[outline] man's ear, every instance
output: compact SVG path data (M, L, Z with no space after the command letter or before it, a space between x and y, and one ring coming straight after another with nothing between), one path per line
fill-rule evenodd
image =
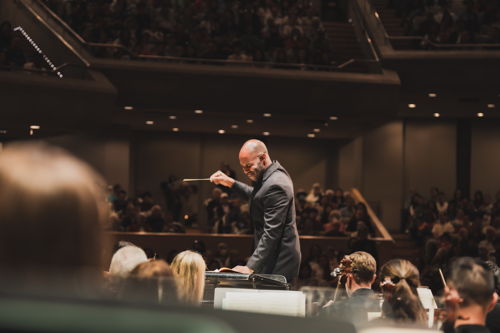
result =
M489 305L488 304L487 313L493 310L493 309L496 305L498 301L499 296L498 295L495 291L492 295L492 298Z
M375 282L376 278L376 274L373 274L373 276L370 282L370 286L371 285Z

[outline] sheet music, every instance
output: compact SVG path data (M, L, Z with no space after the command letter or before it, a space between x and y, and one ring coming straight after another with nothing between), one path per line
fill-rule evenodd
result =
M214 306L217 308L228 310L243 311L283 315L305 317L305 296L302 292L298 291L268 290L242 289L238 288L216 288Z

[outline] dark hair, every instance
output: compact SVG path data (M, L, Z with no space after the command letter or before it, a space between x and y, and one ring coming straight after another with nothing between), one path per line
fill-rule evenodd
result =
M459 258L452 263L449 277L448 278L448 283L450 287L456 289L459 294L463 299L463 306L467 306L473 304L484 306L488 305L491 300L492 295L495 291L495 284L493 274L485 262L468 257L462 257L464 258Z

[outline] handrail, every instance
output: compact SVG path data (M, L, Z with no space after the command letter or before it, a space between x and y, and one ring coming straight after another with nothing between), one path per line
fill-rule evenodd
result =
M30 5L25 2L28 0L18 0L18 2L22 4L26 10L30 12L32 16L36 18L39 23L40 23L54 35L62 43L74 54L79 58L86 67L90 67L90 63L69 43L54 29L43 19L35 11ZM42 2L38 1L37 3L39 4Z
M367 210L367 212L370 218L374 223L376 227L382 236L384 241L385 240L390 241L394 243L395 242L394 240L383 224L374 212L371 207L367 202L358 189L352 187L351 192L351 193L355 201L359 202L364 204Z
M439 49L440 48L449 48L447 49L454 48L462 49L469 48L500 48L500 44L496 43L462 43L458 44L442 43L437 43L430 40L429 38L420 36L395 36L387 35L388 39L393 40L419 40L424 42L427 44Z
M45 11L49 13L52 17L52 18L56 20L69 32L83 44L86 44L86 41L77 33L63 20L56 14L42 1L37 1L39 5L43 7Z
M249 61L222 59L195 58L183 57L164 56L150 55L142 55L140 54L135 57L137 58L147 60L171 60L181 62L194 62L210 64L233 64L260 67L295 67L298 69L313 68L327 70L336 70L340 69L340 66L330 65L320 65L297 63L287 63L271 62Z
M354 12L358 19L363 31L365 39L369 46L371 52L374 58L377 62L380 62L380 59L378 51L375 46L373 42L370 29L368 29L368 23L367 25L365 14L364 16L362 12L358 2L354 1L350 2L353 13Z

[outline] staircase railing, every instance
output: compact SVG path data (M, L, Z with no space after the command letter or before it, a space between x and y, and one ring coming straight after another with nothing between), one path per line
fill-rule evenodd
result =
M394 243L394 240L379 218L375 213L368 202L365 199L359 190L355 188L351 188L351 195L356 202L357 203L361 203L365 205L368 214L376 229L379 236L381 237L376 237L371 239L378 240L390 241Z

